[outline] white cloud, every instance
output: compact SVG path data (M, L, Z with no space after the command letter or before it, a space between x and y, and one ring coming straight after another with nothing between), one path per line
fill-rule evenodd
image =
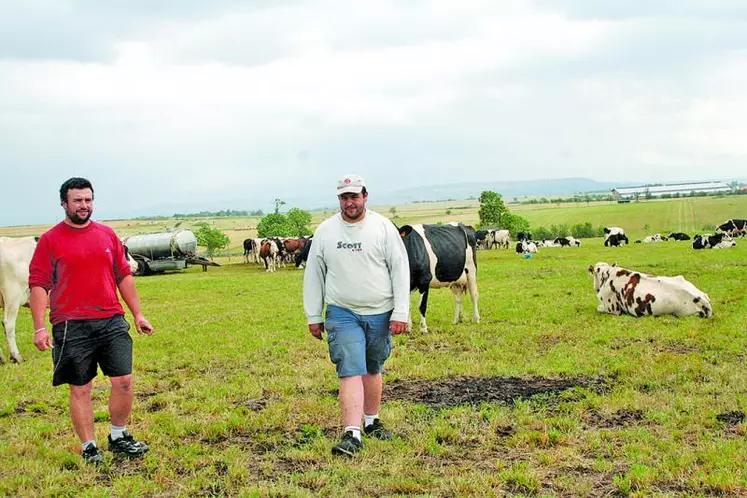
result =
M340 173L357 169L384 185L464 181L466 176L481 181L567 176L651 180L737 175L747 155L743 139L746 31L739 4L687 2L663 7L634 2L611 10L596 2L537 3L480 1L348 2L321 0L247 5L242 2L165 2L154 10L142 2L113 6L97 2L18 3L9 11L13 20L12 40L0 50L0 162L35 174L22 181L18 196L35 187L32 180L42 178L52 190L67 177L82 171L111 185L135 177L137 187L118 191L118 200L126 205L152 205L198 198L209 200L296 195L328 184ZM45 27L44 36L35 38L19 27ZM0 33L0 47L11 35ZM0 31L12 23L0 21Z

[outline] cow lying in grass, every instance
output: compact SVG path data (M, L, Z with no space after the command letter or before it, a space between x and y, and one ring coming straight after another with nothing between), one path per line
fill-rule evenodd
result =
M601 262L587 268L594 279L594 286L599 302L598 311L617 315L626 314L637 317L648 315L664 315L669 314L679 316L697 315L706 318L712 316L712 308L708 295L699 290L682 276L670 277L655 276L634 271Z

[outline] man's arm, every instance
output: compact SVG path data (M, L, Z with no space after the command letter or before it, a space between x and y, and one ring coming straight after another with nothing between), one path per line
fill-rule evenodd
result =
M131 312L133 316L137 331L148 335L152 335L154 331L153 327L143 315L141 311L139 299L132 275L126 275L118 284L118 288L121 295Z
M387 236L386 240L387 248L386 252L394 300L394 308L391 316L392 328L392 332L396 334L406 330L406 326L409 321L410 303L410 272L408 256L403 242L401 237L393 225L387 228Z
M46 311L48 303L48 295L45 288L38 286L34 286L30 288L30 300L29 304L31 311L35 330L33 338L34 344L41 352L52 347L52 341L46 326Z
M322 243L321 237L315 234L314 241L311 246L304 274L303 289L303 301L304 309L311 334L318 339L322 340L322 335L324 331L323 320L323 312L326 274L326 266L320 254L320 247Z

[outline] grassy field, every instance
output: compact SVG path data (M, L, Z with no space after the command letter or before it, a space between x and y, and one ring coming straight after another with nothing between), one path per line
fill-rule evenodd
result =
M236 256L224 267L137 278L145 312L158 331L153 337L135 336L136 401L130 429L153 446L141 461L108 461L102 469L82 466L68 417L66 388L51 388L51 356L32 347L30 313L23 309L18 320L18 341L25 363L0 366L0 496L413 496L518 495L556 496L747 495L747 433L743 417L747 407L747 331L745 326L747 242L727 250L694 251L684 242L604 248L599 238L572 249L547 248L526 261L511 251L483 251L478 253L481 323L450 324L454 303L447 289L430 293L429 333L398 336L386 367L383 418L399 436L392 442L366 441L366 449L352 461L331 457L329 450L341 433L336 393L337 380L324 344L308 335L301 306L302 271L289 268L270 275L254 265L238 264ZM715 312L714 319L661 317L640 319L599 314L588 266L600 260L662 275L682 274L710 296ZM655 232L713 223L745 211L744 206L725 206L726 199L700 199L668 203L529 209L522 213L543 224L606 221L606 210L621 216L608 222L633 229L647 221ZM94 390L98 440L104 444L108 428L106 380L98 377ZM434 216L401 207L401 218L409 222Z

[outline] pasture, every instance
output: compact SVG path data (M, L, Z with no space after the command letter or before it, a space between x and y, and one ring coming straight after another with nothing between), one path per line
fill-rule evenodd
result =
M366 449L351 461L330 456L330 448L342 431L336 396L337 380L324 343L314 340L307 331L301 305L302 271L289 268L270 275L235 258L225 266L136 279L145 313L157 329L154 337L135 336L135 404L130 429L151 444L152 450L141 461L111 461L101 468L83 467L67 413L67 389L51 387L51 357L32 348L30 312L20 312L18 342L26 363L0 366L0 495L111 496L156 495L167 496L374 496L397 495L448 496L515 494L549 496L747 495L747 440L744 413L747 409L747 330L745 326L747 239L733 249L694 251L684 242L606 248L597 240L585 240L580 248L545 248L526 261L511 251L481 251L478 255L481 323L452 325L453 299L447 289L430 292L428 334L399 335L386 369L382 416L398 436L393 442L366 440ZM712 298L714 319L661 317L637 318L599 314L588 266L600 260L660 275L683 275ZM98 441L102 444L108 431L106 404L109 385L99 376L94 389ZM655 227L656 215L645 216L655 232L692 226L673 224L680 212L664 202L645 203L672 215ZM561 222L595 221L585 213ZM736 215L708 215L711 224ZM699 199L692 199L692 213L700 213ZM631 221L612 221L633 231ZM412 312L417 325L417 303L413 295ZM416 219L401 209L404 222Z
M526 218L533 227L565 224L572 225L589 222L594 226L622 226L632 241L659 232L666 235L674 231L685 232L690 234L707 232L705 226L713 227L731 218L745 218L747 211L747 195L736 196L704 197L641 201L628 204L618 204L614 202L597 202L570 204L538 204L508 205L510 210ZM224 231L231 241L229 247L225 252L226 257L240 255L243 251L243 239L257 237L256 227L259 221L258 217L207 218L116 220L104 221L121 236L142 232L164 231L181 222L180 227L194 229L197 222L207 221ZM383 215L391 217L390 208L395 207L397 216L392 220L398 225L457 221L472 225L478 224L479 201L473 200L446 201L397 205L376 205L376 196L372 193L370 199L371 208ZM19 227L0 227L0 236L36 236L52 225L36 225ZM312 212L312 229L336 211L332 209Z

